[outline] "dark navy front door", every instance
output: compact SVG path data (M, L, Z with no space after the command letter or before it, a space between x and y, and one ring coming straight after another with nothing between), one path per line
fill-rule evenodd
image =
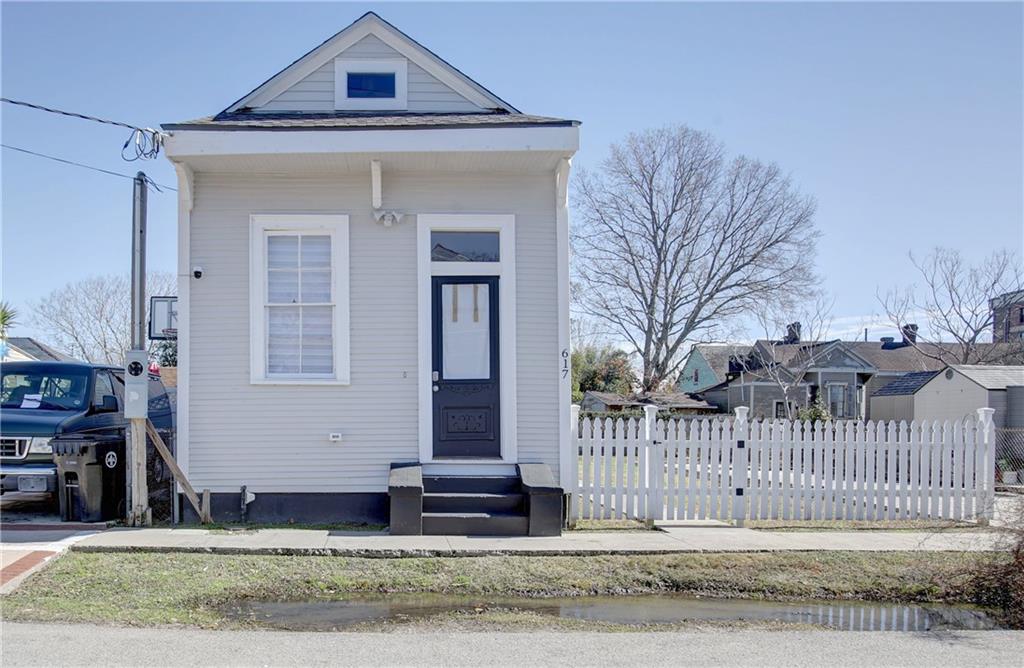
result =
M493 276L433 277L432 284L433 453L436 458L500 458L498 295L498 278Z

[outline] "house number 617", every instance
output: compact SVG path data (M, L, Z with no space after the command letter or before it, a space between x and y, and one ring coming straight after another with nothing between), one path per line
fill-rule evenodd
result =
M567 377L569 373L569 361L570 355L568 349L561 350L562 364L560 371L563 379Z

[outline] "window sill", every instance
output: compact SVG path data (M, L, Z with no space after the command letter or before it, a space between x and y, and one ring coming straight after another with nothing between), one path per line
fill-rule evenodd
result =
M250 380L250 385L300 385L323 386L348 386L352 383L347 379L317 378L304 379L296 378L259 378Z

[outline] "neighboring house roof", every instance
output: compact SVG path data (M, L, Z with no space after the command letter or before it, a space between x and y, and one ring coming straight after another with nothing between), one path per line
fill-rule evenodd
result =
M607 406L639 406L643 405L641 402L628 398L616 393L609 392L587 391L584 396L584 400L589 397L597 400Z
M75 358L65 354L55 349L50 346L30 337L8 337L6 340L9 346L17 350L25 356L33 360L52 361L80 361Z
M944 368L952 356L959 355L960 346L953 343L932 343L920 342L916 346L896 341L890 342L842 341L803 342L791 344L780 344L765 340L755 342L755 354L763 356L769 361L773 360L787 368L804 368L804 360L811 356L824 357L833 348L839 348L860 359L872 370L883 372L903 372L938 371ZM1004 349L1008 355L1020 351L1011 344L999 343L985 343L978 346L984 357L990 356L994 349ZM748 373L758 378L757 369L749 369ZM813 361L807 368L812 370L818 365Z
M965 376L982 387L989 390L1005 390L1007 386L1024 385L1024 366L960 365L950 365L951 368Z
M717 410L716 406L695 398L685 393L656 392L643 395L640 398L643 404L651 405L652 404L664 409L700 409Z
M725 344L698 344L693 347L705 360L714 373L719 381L724 381L727 377L730 359L744 356L750 353L751 346L747 345Z
M903 396L912 395L936 375L939 371L925 371L923 372L912 372L900 377L876 391L872 396Z
M954 344L918 343L916 347L912 345L903 345L900 341L889 345L876 342L859 342L844 342L845 344L879 371L915 372L920 371L938 371L946 366L943 362L934 358L943 354L951 354L958 347Z
M1023 290L1004 293L990 300L990 303L993 308L1000 308L1024 301L1024 290Z
M163 124L162 129L169 130L361 130L386 129L433 129L555 126L560 127L579 125L578 121L516 113L501 112L459 113L361 112L340 112L314 113L293 112L225 113L178 123Z

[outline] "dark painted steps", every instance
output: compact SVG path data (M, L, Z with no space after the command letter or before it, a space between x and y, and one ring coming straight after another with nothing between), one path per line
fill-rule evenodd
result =
M500 494L521 493L521 482L519 477L515 476L455 476L423 475L423 493L469 493Z
M426 492L423 496L423 511L436 513L483 512L514 513L523 512L523 495L518 493L512 494L499 494L468 492Z
M526 535L528 531L528 522L519 476L453 476L429 475L423 477L423 533L427 535Z
M451 475L423 474L422 466L415 463L394 463L391 468L388 486L390 501L389 525L392 535L554 536L560 535L563 512L563 491L557 485L548 466L537 463L517 463L515 475Z
M449 513L433 513L423 512L422 517L424 535L465 535L488 536L523 536L528 534L528 518L522 514L477 512Z

